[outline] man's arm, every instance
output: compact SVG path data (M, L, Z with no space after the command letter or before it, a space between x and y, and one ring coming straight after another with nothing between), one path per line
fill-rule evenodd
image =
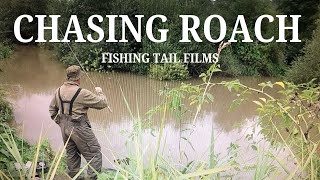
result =
M52 100L51 101L49 108L49 111L51 119L54 120L56 116L58 113L59 109L57 105L56 97L54 96Z
M106 97L102 91L97 91L97 95L88 90L84 89L82 90L83 98L83 105L89 108L100 109L102 109L108 106L107 98Z

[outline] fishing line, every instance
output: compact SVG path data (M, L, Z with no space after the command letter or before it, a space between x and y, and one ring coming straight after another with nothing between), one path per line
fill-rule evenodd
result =
M85 70L81 63L77 57L75 53L69 43L70 42L65 42L68 46L72 53L75 58L80 66L82 70L90 81L94 88L95 87L96 87L94 83L91 79L88 74ZM60 28L59 29L59 30L61 34L62 36L63 34Z
M65 42L68 46L70 50L80 66L82 70L85 74L95 89L95 87L96 87L94 83L91 78L90 78L88 74L85 70L80 61L77 57L75 53L69 43L70 42ZM107 105L107 109L108 108L111 113L112 111L109 105ZM60 28L59 29L59 30L61 34L62 36L63 34ZM105 97L108 103L108 100L105 94Z

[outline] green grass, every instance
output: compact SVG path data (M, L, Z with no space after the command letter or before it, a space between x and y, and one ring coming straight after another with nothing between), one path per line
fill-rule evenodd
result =
M0 44L0 60L3 59L10 57L11 53L12 55L12 51L11 47L8 46L1 43Z
M4 94L5 93L1 92L1 88L0 90L0 122L5 123L3 122L7 122L13 119L13 115L12 108L9 102L4 99Z
M23 166L29 161L31 161L33 165L39 160L44 160L48 162L54 162L50 163L51 167L56 167L54 173L58 174L65 170L64 159L62 161L60 157L59 163L56 163L53 161L55 154L51 148L47 140L40 138L36 146L30 145L21 138L16 135L15 129L11 128L8 124L13 118L13 111L11 105L4 97L3 91L1 91L0 96L0 160L0 177L3 179L30 179L35 177L35 166L32 166L30 169L24 169L16 170L15 165L13 164L17 163Z

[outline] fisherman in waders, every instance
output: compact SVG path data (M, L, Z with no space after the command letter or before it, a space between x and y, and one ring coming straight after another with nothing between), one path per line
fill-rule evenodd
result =
M66 68L67 80L61 87L56 90L55 95L50 104L49 110L51 117L60 127L64 143L67 143L66 147L68 172L70 177L74 177L80 170L81 159L81 155L85 158L87 162L90 162L87 173L91 180L98 178L94 171L101 172L102 160L101 148L99 143L92 130L87 114L88 108L101 109L107 107L107 100L100 87L95 87L96 95L88 90L79 88L80 78L82 73L80 67L74 65ZM69 142L67 141L70 136Z

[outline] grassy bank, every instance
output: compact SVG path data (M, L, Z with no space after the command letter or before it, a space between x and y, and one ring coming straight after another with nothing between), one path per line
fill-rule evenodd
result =
M28 169L23 169L17 170L16 167L17 164L21 165L22 167L29 162L37 162L37 158L40 161L47 161L50 165L55 156L55 154L49 145L48 141L44 140L39 141L38 145L34 146L29 144L24 140L18 136L14 129L9 126L9 122L13 120L13 110L11 105L5 98L5 92L2 90L0 90L0 151L0 175L1 179L8 179L6 178L15 179L24 179L28 177L33 174L31 170L33 166ZM64 163L61 163L57 169L57 174L62 173L64 168Z

